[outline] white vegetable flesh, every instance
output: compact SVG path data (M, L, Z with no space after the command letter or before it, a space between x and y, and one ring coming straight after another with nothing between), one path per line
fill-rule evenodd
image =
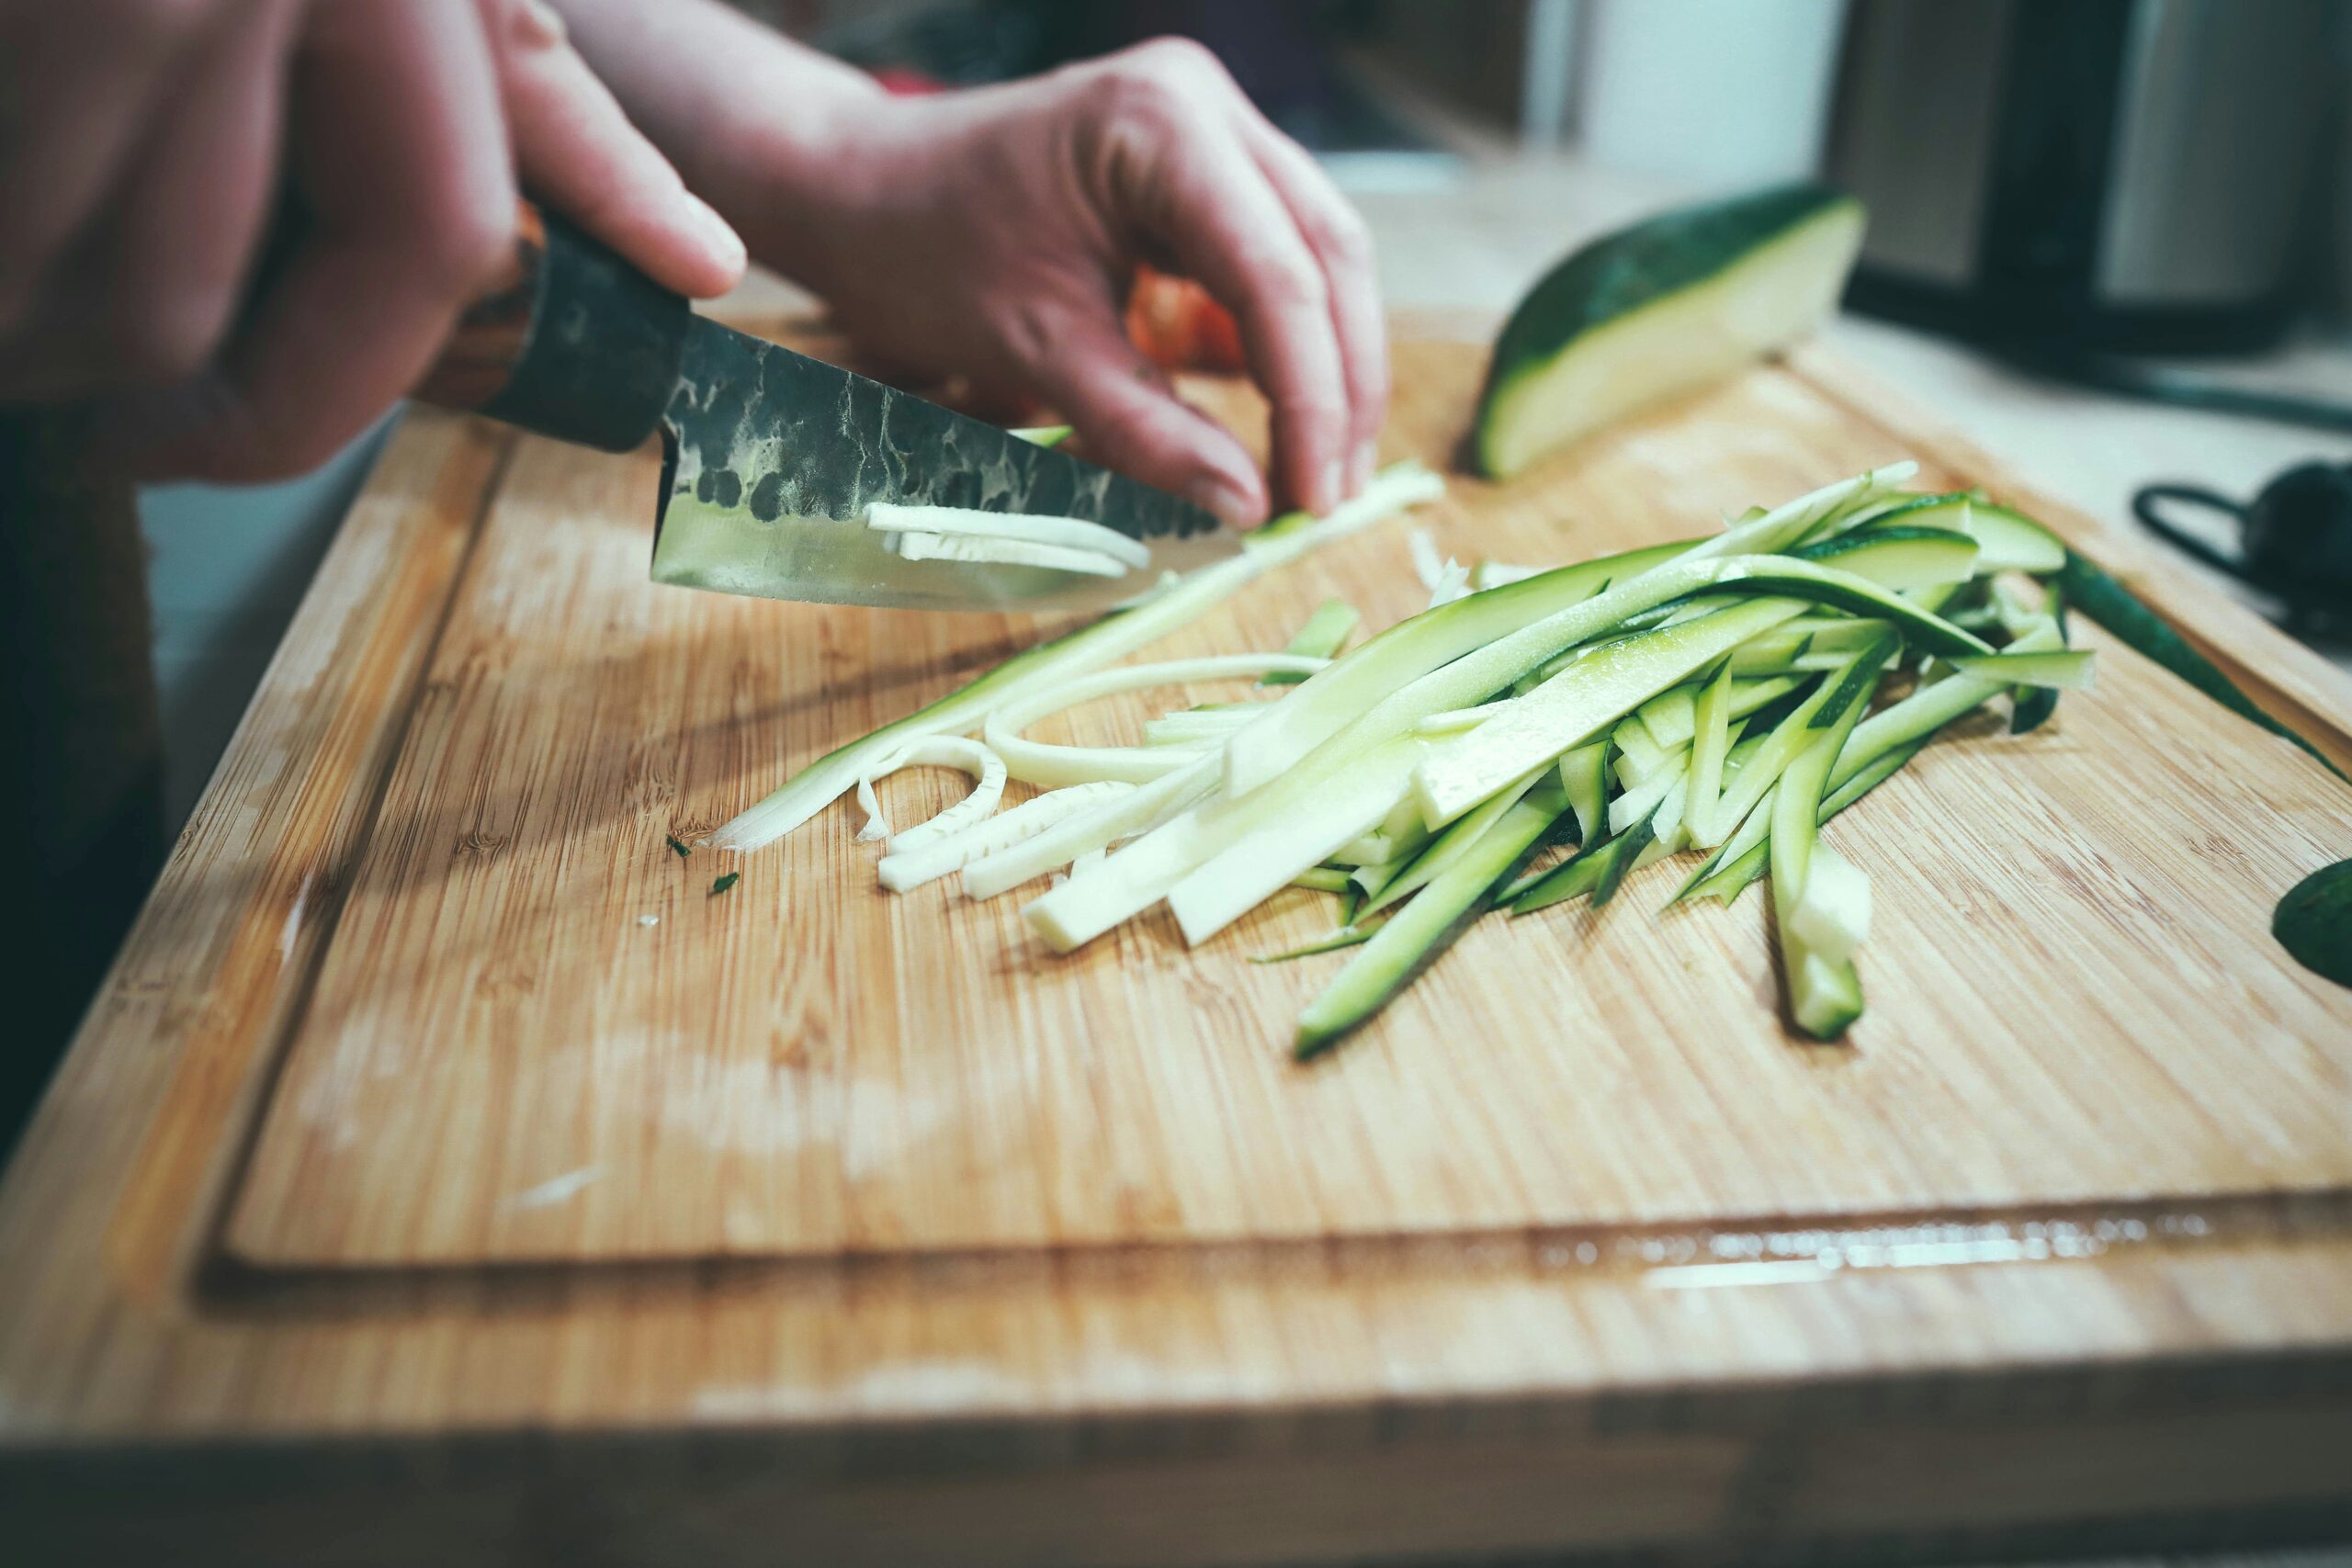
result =
M1018 539L980 537L918 532L900 532L892 536L891 548L903 559L1025 565L1108 578L1125 577L1131 569L1125 560L1092 550Z
M1868 876L1828 845L1816 840L1812 847L1804 888L1790 920L1790 929L1809 949L1833 963L1848 959L1867 937L1872 910Z
M1220 741L1256 716L1244 704L1241 707L1200 711L1174 711L1147 722L1142 740L1148 746L1182 746Z
M1357 496L1321 519L1293 528L1272 524L1252 536L1239 554L1173 580L1157 595L1022 655L918 712L826 754L788 779L784 785L712 833L713 848L754 851L792 830L848 790L894 747L926 734L967 734L1007 701L1100 669L1202 617L1246 584L1326 545L1345 538L1443 493L1442 479L1419 464L1400 463L1383 470Z
M976 898L989 898L1068 863L1079 856L1145 832L1190 807L1212 790L1217 772L1215 756L1204 756L1132 790L1123 797L1103 801L1049 827L1030 840L990 854L967 866L963 879L964 892Z
M888 840L892 849L916 849L987 817L1000 802L1007 778L1006 763L998 752L980 742L948 737L929 737L909 743L857 781L858 800L867 813L867 820L858 836L861 840ZM953 766L970 773L976 782L972 792L921 825L895 833L882 813L873 789L875 781L915 765Z
M1142 569L1150 566L1149 547L1106 525L1076 518L937 506L874 502L866 510L866 525L878 532L1018 542L1065 548L1110 558L1131 569Z
M1159 686L1257 676L1274 671L1311 673L1329 661L1290 654L1245 654L1120 667L1086 676L1010 703L989 716L983 734L1017 780L1048 788L1104 780L1141 784L1188 765L1189 756L1181 749L1144 746L1090 747L1036 741L1022 736L1021 730L1050 715L1106 695Z
M897 845L876 864L877 875L883 886L900 893L958 871L975 860L1011 847L1092 806L1131 793L1135 785L1107 781L1080 784L1042 794L991 818L980 820L910 850Z

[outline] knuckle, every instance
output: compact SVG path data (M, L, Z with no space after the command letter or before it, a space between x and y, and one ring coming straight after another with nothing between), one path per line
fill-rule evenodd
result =
M1105 104L1114 111L1171 125L1204 113L1206 99L1230 81L1212 52L1191 39L1167 37L1131 48L1107 61L1099 82Z
M419 227L413 240L421 276L434 290L454 298L469 298L494 275L514 242L514 209L503 201L475 199L457 202Z
M1346 405L1327 396L1311 396L1284 400L1282 411L1297 428L1317 438L1335 439L1350 428L1351 412Z
M985 303L980 309L980 318L1010 364L1033 375L1049 367L1054 361L1056 341L1058 335L1054 313L1034 299L1015 296Z
M1261 261L1257 269L1262 294L1272 307L1281 312L1320 313L1329 308L1329 289L1319 271L1303 257L1287 254Z
M505 45L526 51L560 49L567 45L569 37L562 17L543 0L498 0L493 8L496 28Z
M1098 111L1112 123L1138 124L1159 128L1172 125L1183 111L1182 93L1161 74L1129 63L1105 71L1098 79L1095 94Z
M142 291L116 312L109 335L113 359L126 379L135 383L171 383L190 378L208 363L224 331L229 312L228 297L199 288L175 288Z
M1311 240L1317 249L1340 264L1352 268L1368 266L1374 259L1374 244L1368 226L1352 209L1343 207L1319 216L1312 225Z
M1206 80L1227 80L1222 62L1212 50L1193 39L1178 35L1168 35L1147 40L1128 51L1128 56L1159 71Z

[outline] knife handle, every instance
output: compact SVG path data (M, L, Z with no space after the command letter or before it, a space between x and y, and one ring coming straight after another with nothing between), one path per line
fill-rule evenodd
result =
M562 218L522 202L516 241L507 265L489 291L465 311L439 359L414 395L443 406L473 412L561 440L612 451L631 451L655 430L674 389L691 313L685 299L658 286Z

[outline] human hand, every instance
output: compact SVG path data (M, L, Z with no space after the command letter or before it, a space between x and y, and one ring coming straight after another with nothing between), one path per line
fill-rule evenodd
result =
M569 44L553 12L529 0L0 0L0 403L89 401L107 451L133 473L243 480L286 476L321 462L420 380L461 310L504 260L515 234L518 182L675 290L703 296L729 288L742 270L742 243L638 132ZM284 185L301 206L307 225L292 254L251 300L252 273Z
M1326 511L1368 477L1388 389L1385 332L1365 227L1306 152L1261 117L1206 50L1170 39L1002 87L863 103L811 173L805 147L775 146L765 154L795 173L766 215L737 201L733 212L758 251L819 291L861 344L916 370L961 371L1035 395L1060 412L1112 467L1194 499L1235 523L1255 523L1268 513L1266 483L1231 433L1183 403L1129 342L1121 323L1128 282L1138 259L1196 277L1238 319L1250 370L1272 403L1272 473L1282 500Z

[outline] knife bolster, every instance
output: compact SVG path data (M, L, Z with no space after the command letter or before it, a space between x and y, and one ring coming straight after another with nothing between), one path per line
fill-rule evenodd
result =
M572 225L526 202L510 265L487 295L468 309L418 396L444 406L469 410L558 439L612 451L631 451L657 428L674 389L691 312L684 299L662 288Z

